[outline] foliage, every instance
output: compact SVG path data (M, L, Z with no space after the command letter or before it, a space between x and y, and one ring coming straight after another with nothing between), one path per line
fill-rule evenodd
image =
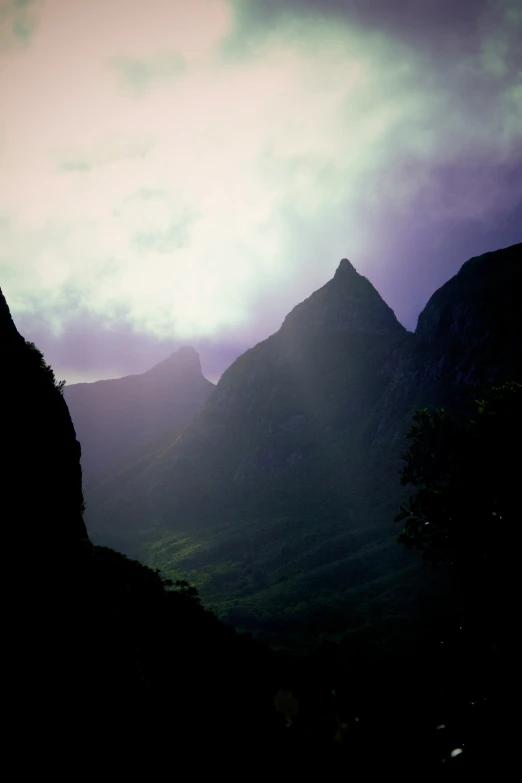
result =
M27 341L25 343L27 348L35 354L38 358L40 369L49 379L58 392L63 395L63 390L66 382L65 380L57 381L52 367L46 362L43 354L33 342Z
M509 534L518 519L518 466L514 454L522 439L522 385L512 382L491 389L475 402L475 413L469 421L461 422L451 418L443 408L430 413L427 409L416 412L409 436L411 443L401 475L401 484L416 487L417 491L402 507L396 519L405 523L398 542L422 551L424 560L433 564L442 563L455 567L461 578L478 577L488 571L488 583L501 579L502 571L507 569Z

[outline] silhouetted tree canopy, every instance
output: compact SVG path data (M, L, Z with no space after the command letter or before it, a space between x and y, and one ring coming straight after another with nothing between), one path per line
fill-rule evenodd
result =
M34 352L37 358L41 370L52 382L55 388L62 394L66 382L65 380L57 381L51 365L47 363L42 352L37 347L33 342L25 341L26 346Z
M401 484L415 486L418 490L401 509L396 519L405 523L399 542L421 549L426 560L451 564L473 558L488 559L491 555L492 544L510 525L516 512L516 465L515 450L518 446L522 422L522 385L509 383L489 390L476 404L476 412L472 419L463 426L453 420L443 408L430 412L426 409L417 412L408 435L412 443L405 457L405 466L401 472Z
M522 385L512 382L491 389L475 402L475 412L467 422L454 420L444 409L418 411L409 432L411 443L401 475L402 484L414 486L416 491L402 507L396 519L405 525L397 540L408 547L420 550L426 563L446 564L456 575L469 609L473 605L475 613L490 610L489 623L493 614L499 618L513 594L513 580L516 573L514 535L519 517L519 487L520 461L518 455L522 437Z

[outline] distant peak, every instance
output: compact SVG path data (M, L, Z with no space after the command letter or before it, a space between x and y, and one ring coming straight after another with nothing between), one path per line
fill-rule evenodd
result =
M195 349L191 346L182 346L176 351L171 354L171 358L184 358L184 357L188 358L192 358L197 357L199 360L199 356Z
M357 275L356 269L353 265L347 258L343 258L340 263L335 273L334 278L343 277L347 275Z
M201 373L201 366L199 354L197 352L192 346L182 346L177 351L173 352L167 360L168 363L173 363L186 369L192 368Z
M179 369L184 373L196 373L198 376L202 374L200 358L196 350L190 346L182 346L170 355L169 357L153 367L146 373L170 373Z

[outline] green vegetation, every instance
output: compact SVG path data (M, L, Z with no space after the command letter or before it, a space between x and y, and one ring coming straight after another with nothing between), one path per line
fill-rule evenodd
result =
M401 632L409 623L412 633L436 579L422 572L417 563L394 544L392 526L385 527L377 539L374 530L363 529L347 531L341 523L328 520L307 521L304 527L301 520L287 518L241 519L227 526L221 525L188 534L167 533L147 549L149 564L171 579L185 578L197 586L205 603L227 622L279 647L312 650L319 642L351 636L353 631L376 638L380 629L384 638L394 634L392 619L400 617ZM237 554L233 561L229 556L230 552Z
M45 377L50 380L57 391L63 395L63 390L66 382L65 380L57 381L52 367L46 362L43 354L33 342L25 341L25 344L35 355L39 364L40 369Z

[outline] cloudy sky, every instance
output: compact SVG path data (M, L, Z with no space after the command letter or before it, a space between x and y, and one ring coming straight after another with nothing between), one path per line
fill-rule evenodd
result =
M59 376L71 382L117 376L145 370L185 343L199 349L205 374L214 381L238 354L278 328L288 310L329 279L345 255L373 282L400 319L411 330L427 298L470 257L522 239L522 1L511 0L177 0L0 0L0 281L20 331L42 348Z

